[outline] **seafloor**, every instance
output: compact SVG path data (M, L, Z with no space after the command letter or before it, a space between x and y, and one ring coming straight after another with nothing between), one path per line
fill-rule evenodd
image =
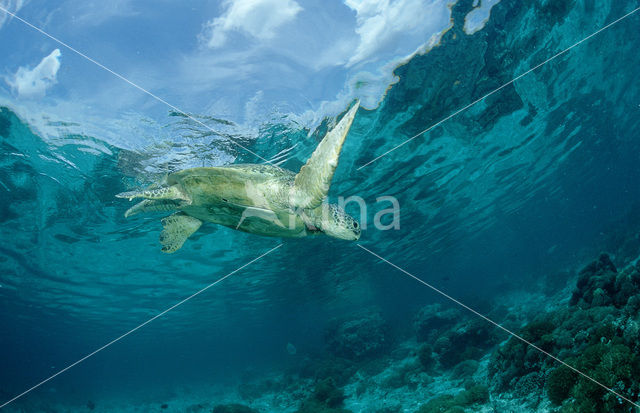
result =
M325 346L320 354L298 355L294 345L287 346L291 361L286 367L266 373L248 370L227 387L207 384L169 389L161 399L132 402L130 397L89 400L78 405L52 404L48 394L46 403L37 396L10 407L8 411L29 412L135 412L248 413L266 412L331 413L368 412L374 413L551 412L632 412L632 405L469 311L449 302L427 304L405 323L391 322L372 311L335 320L324 332ZM640 205L635 205L611 231L612 236L604 245L608 250L588 261L552 273L538 274L539 283L501 295L498 290L495 302L487 305L485 315L539 348L557 357L623 396L636 400L640 389L640 239Z

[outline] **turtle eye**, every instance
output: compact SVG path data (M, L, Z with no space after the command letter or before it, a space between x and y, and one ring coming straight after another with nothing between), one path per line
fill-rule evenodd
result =
M358 226L359 226L357 222L354 221L354 225L353 223L354 227L354 228L358 228Z

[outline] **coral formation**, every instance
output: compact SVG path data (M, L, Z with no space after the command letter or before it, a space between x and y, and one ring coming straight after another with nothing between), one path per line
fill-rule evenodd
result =
M452 370L452 376L455 378L463 378L472 376L478 369L479 365L479 362L475 360L464 360L456 365Z
M577 283L568 307L541 315L521 329L520 336L536 346L557 356L585 374L617 392L636 401L640 392L640 359L637 355L640 348L639 339L640 267L630 266L619 272L607 254L603 254L579 272ZM629 412L629 404L589 379L558 363L516 338L511 338L493 353L489 370L489 375L496 390L503 391L524 386L531 388L531 383L523 383L533 374L542 375L547 396L552 403L562 406L562 412ZM535 380L534 387L542 388L542 380Z
M394 405L396 406L384 407L379 409L374 412L376 413L401 413L403 412L402 407L401 405Z
M483 320L471 317L455 308L443 308L439 303L423 307L418 313L414 321L417 341L424 342L418 353L420 361L426 370L431 368L436 359L442 368L448 369L468 360L478 360L485 354L487 350L497 343L497 336L494 328Z
M576 373L567 367L563 366L559 366L551 371L547 379L546 385L548 397L553 403L558 405L568 398L571 390L577 381L577 373Z
M352 413L349 410L342 408L345 398L344 391L336 386L332 379L326 379L316 383L315 389L309 398L302 403L296 413Z
M214 407L211 413L258 413L257 410L251 408L247 406L239 404L227 404L225 405L218 405Z
M428 305L420 309L415 318L414 325L417 339L422 342L432 341L442 332L447 330L457 323L463 315L458 308L453 307L444 309L441 304L437 303Z
M325 335L326 340L329 351L336 356L351 360L358 360L369 359L379 355L387 348L389 343L388 334L388 327L379 314L375 313L366 315L362 317L341 322L335 324L328 329Z
M468 388L454 396L452 395L444 395L436 397L420 407L420 409L415 413L461 413L465 412L465 408L468 408L474 405L478 405L483 404L489 401L489 392L487 386L480 384L471 384Z
M418 351L418 359L420 363L424 370L430 370L435 364L436 360L433 356L433 347L428 344L423 344Z
M575 362L576 368L606 386L620 393L625 393L631 395L637 395L640 388L638 380L640 376L640 360L625 344L598 343L587 347ZM548 384L549 397L556 403L563 401L563 392L569 389L567 396L571 394L572 398L563 407L563 411L576 411L588 413L605 412L620 412L629 411L629 405L618 397L587 378L571 372L573 376L573 381L567 373L556 373L556 378Z
M339 386L343 386L356 371L356 366L353 361L338 357L329 357L317 360L311 360L303 366L300 374L304 377L308 377L317 380L331 379Z

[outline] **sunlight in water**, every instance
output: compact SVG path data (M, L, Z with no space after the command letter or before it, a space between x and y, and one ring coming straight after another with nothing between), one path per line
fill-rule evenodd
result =
M0 51L3 57L0 108L0 412L343 412L391 413L529 411L630 412L640 395L640 270L640 199L639 126L640 9L632 2L605 0L546 1L276 0L175 3L120 1L103 3L70 1L56 6L0 0Z

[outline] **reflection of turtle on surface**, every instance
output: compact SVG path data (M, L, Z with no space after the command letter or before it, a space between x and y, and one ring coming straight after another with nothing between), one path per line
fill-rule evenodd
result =
M187 238L197 230L205 221L260 235L283 237L301 237L323 233L332 237L349 240L357 240L360 236L359 224L337 205L323 203L329 189L343 143L355 116L358 106L357 102L330 132L322 140L310 158L297 175L290 171L269 164L251 164L187 169L170 174L163 181L143 190L121 193L116 197L132 199L146 198L126 211L125 217L144 212L178 211L162 220L164 228L160 236L162 251L171 253L181 248Z

